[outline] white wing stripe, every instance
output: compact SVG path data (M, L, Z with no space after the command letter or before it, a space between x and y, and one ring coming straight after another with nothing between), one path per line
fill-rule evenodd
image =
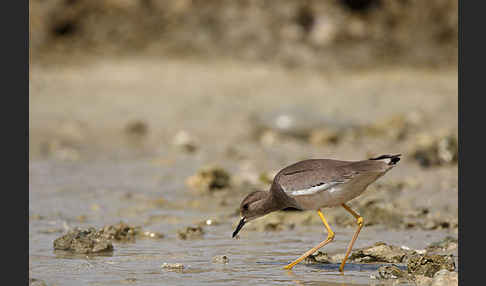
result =
M304 189L292 191L289 193L294 196L305 195L310 195L321 191L329 188L335 185L343 183L344 182L331 182L305 189Z

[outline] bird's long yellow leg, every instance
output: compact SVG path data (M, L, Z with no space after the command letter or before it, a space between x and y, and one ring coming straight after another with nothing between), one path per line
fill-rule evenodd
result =
M347 259L358 236L361 229L363 227L364 221L363 217L362 217L348 206L346 204L342 204L342 207L350 213L356 218L358 226L358 228L349 244L344 258L340 266L339 271L343 273L344 266Z
M318 213L322 221L328 232L328 234L327 239L323 241L313 248L304 253L304 254L297 259L291 263L284 267L284 269L292 269L294 266L319 249L334 240L335 235L331 228L330 227L320 209L318 209Z

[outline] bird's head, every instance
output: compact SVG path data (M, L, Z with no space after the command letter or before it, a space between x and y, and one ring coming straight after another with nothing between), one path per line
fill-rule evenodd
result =
M232 236L234 238L242 228L247 222L255 219L264 215L268 213L268 210L264 208L264 204L265 200L269 194L264 191L254 191L248 195L244 198L240 205L240 212L241 218L237 227Z

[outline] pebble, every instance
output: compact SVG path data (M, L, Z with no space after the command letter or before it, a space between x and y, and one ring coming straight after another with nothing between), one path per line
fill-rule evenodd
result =
M231 178L228 172L222 168L215 166L208 166L200 169L195 175L191 176L186 180L186 184L193 189L200 192L213 192L219 190L224 189L229 187Z
M229 258L225 255L221 255L213 257L213 263L219 263L224 264L229 263Z
M198 238L202 237L204 235L204 231L202 227L200 226L189 226L184 229L180 230L178 230L178 238L184 240Z
M183 264L179 263L163 263L161 266L161 268L171 271L181 271L186 268L185 267Z

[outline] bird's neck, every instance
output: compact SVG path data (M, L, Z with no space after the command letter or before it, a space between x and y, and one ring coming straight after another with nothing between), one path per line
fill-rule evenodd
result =
M264 209L266 214L276 211L281 209L281 206L278 201L278 197L277 199L272 192L264 192L266 193L266 197L262 199L262 209Z
M274 183L271 187L269 192L267 192L267 196L266 201L267 207L272 208L272 211L281 210L290 207L295 207L295 205L292 198L289 198L285 193L279 186L279 185Z

